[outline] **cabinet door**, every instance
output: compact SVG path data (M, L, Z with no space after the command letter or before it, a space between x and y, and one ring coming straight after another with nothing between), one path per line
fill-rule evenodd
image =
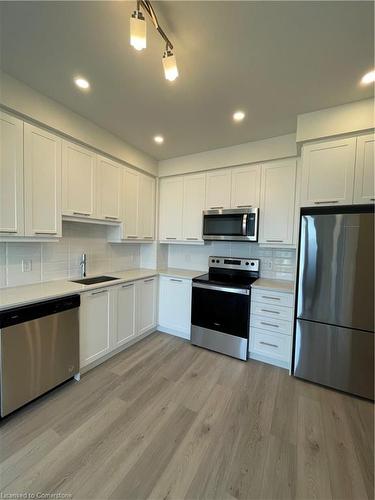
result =
M81 294L80 319L80 364L81 368L89 364L103 356L109 352L111 347L112 310L111 306L110 293L108 289L102 289L87 293Z
M154 277L137 282L138 292L137 296L138 324L138 334L140 335L150 330L156 326L156 308L157 290L156 286L158 280Z
M183 209L183 239L187 241L202 241L202 231L203 211L205 207L205 198L206 178L206 174L198 174L196 175L189 175L184 177Z
M136 335L136 288L135 283L126 283L115 289L116 295L117 293L115 308L115 321L114 332L113 347L115 348L125 343Z
M301 201L301 206L351 204L353 200L353 192L355 160L356 138L349 138L304 145L302 153L302 168Z
M221 169L219 170L211 171L207 173L206 186L206 209L215 209L230 208L231 182L231 169Z
M98 157L97 167L98 187L99 218L109 220L113 220L115 221L120 220L120 202L121 182L122 166L103 157Z
M234 208L259 207L260 195L260 189L261 169L260 165L251 165L242 167L234 168L232 170L231 193L231 207Z
M42 237L55 236L61 236L61 139L51 133L29 124L24 123L24 188L25 210L25 236L38 236Z
M141 239L152 240L154 239L155 213L155 179L145 175L140 175L140 186L139 209L139 226L140 230L139 235Z
M354 199L354 203L359 204L374 203L375 199L375 182L374 177L375 163L374 159L375 153L375 138L374 134L369 134L367 135L359 136L357 140L356 165L355 170Z
M169 178L160 180L160 227L159 232L160 236L160 240L173 241L182 239L183 204L183 176Z
M161 277L159 287L159 325L180 333L185 338L190 338L191 312L191 281L170 277Z
M23 122L16 118L0 111L0 123L1 127L0 136L0 149L1 153L0 160L0 235L24 235L24 229L23 188Z
M296 160L282 160L278 162L273 162L263 165L262 170L262 185L260 215L260 229L259 242L273 244L292 244L293 240L294 215L295 207Z
M123 234L124 239L128 239L131 240L139 238L139 203L140 181L140 174L137 172L126 168L123 173L123 188L122 192L123 220L123 225L124 229Z
M95 217L95 183L96 161L96 154L76 144L63 141L62 150L62 213L68 215L75 215L81 217Z

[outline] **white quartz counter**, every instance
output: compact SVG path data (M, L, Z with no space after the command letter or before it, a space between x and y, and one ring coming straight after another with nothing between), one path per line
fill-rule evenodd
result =
M295 282L291 281L260 278L252 284L252 288L257 289L263 289L272 290L280 292L294 293Z
M65 296L72 294L85 292L94 289L112 286L126 282L134 281L158 275L167 276L185 279L190 279L205 273L202 271L197 271L173 268L167 268L158 270L152 269L134 269L125 271L110 273L103 273L103 275L109 276L113 276L120 279L89 285L84 285L65 280L60 280L21 286L0 289L0 310L4 310L8 308L16 307L39 301L52 299Z

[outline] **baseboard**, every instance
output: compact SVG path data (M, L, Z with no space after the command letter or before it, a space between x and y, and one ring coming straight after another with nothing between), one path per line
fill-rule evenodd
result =
M186 340L190 340L190 332L186 332L173 329L160 325L158 325L157 328L158 331L172 335Z
M82 375L92 369L106 361L111 358L115 355L125 350L138 342L157 330L154 326L153 328L147 331L142 334L131 339L127 342L100 358L89 364L81 368L79 373Z
M283 368L289 370L289 364L290 363L273 358L249 352L249 358L269 364Z

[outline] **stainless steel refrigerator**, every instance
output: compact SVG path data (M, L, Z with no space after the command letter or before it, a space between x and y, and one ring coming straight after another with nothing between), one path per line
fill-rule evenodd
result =
M327 386L370 399L374 399L374 206L350 206L301 209L300 240L298 262L298 279L293 364L293 374L298 377Z

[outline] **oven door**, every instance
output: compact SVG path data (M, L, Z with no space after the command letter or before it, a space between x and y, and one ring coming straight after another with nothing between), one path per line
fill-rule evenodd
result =
M193 283L192 294L192 310L191 319L192 326L191 333L191 340L193 344L236 357L245 360L247 359L248 346L249 324L250 291L246 289L238 289L223 287L219 287L198 283Z
M236 209L232 210L208 210L203 212L203 240L218 240L241 241L257 241L258 225L258 209Z

